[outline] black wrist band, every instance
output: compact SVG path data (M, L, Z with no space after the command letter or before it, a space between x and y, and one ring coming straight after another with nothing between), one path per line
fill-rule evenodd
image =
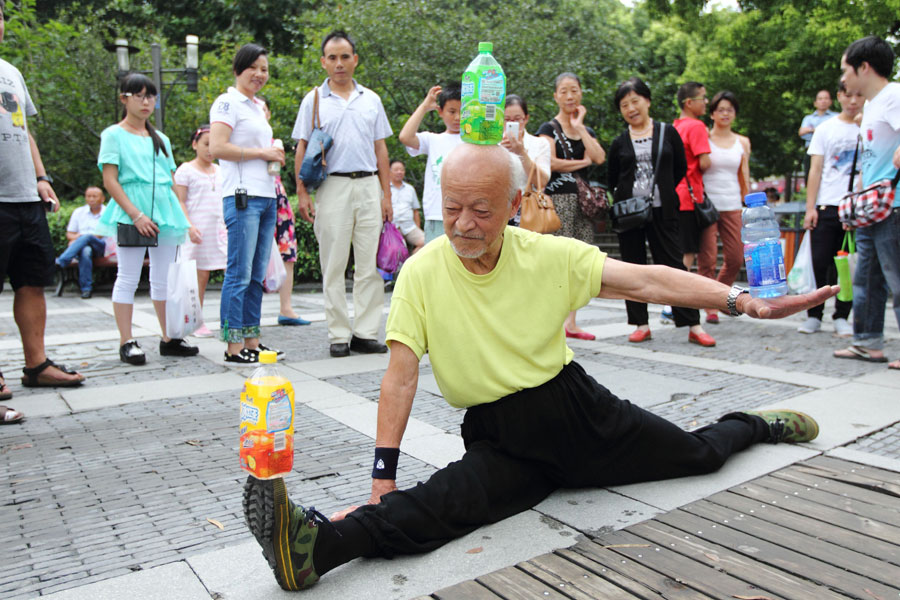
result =
M376 447L375 452L374 465L372 475L373 479L396 479L396 474L400 450L397 448Z

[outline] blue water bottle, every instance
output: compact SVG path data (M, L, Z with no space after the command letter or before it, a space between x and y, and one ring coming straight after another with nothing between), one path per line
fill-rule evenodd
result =
M786 274L778 224L771 209L766 204L767 198L765 193L759 192L748 194L745 198L746 207L743 211L741 237L744 247L744 256L750 292L753 297L772 298L787 294Z

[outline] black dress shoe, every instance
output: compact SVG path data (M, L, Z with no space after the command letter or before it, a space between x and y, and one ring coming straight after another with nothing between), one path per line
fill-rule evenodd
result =
M92 293L91 289L86 291L82 291L81 296L82 299L89 299L92 297Z
M346 357L350 355L350 346L346 343L335 343L330 345L330 355L333 357Z
M275 352L278 359L282 359L285 355L284 351L277 349L271 348L259 342L258 348L251 351L257 352L266 351L270 351Z
M196 346L192 346L183 339L179 338L173 338L166 342L161 340L159 346L160 355L165 356L174 356L185 357L194 356L199 353L199 348Z
M367 354L380 353L386 353L388 350L387 346L378 342L377 340L373 340L360 338L354 335L351 339L349 346L350 350L355 352Z
M238 354L230 354L226 351L224 354L224 358L225 362L235 363L247 365L258 364L259 360L259 352L244 347Z
M146 361L146 356L136 340L133 339L128 341L120 347L119 355L122 362L134 365L143 365Z

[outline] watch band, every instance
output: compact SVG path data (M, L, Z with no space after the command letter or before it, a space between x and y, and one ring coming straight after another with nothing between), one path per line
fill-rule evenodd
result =
M740 286L734 285L729 292L726 302L729 313L732 317L736 317L742 314L737 308L736 303L738 297L742 294L749 293L748 289Z
M38 176L36 179L37 182L45 181L52 184L53 180L51 176L47 175L41 175L43 176Z

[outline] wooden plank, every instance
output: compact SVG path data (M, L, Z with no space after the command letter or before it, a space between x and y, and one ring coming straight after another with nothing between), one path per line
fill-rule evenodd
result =
M621 542L617 531L611 534L604 534L599 543L584 541L572 546L572 549L598 563L608 570L612 570L637 581L668 599L687 599L710 598L682 581L660 573L634 561L626 559L616 552L614 548L630 542Z
M753 484L770 489L787 493L792 493L796 491L801 491L805 497L824 506L828 506L855 515L875 520L881 523L889 524L896 523L900 520L895 512L878 505L860 501L823 490L794 481L777 478L770 475L752 481Z
M816 475L798 467L793 466L773 473L770 476L803 484L825 491L882 507L896 514L895 521L900 519L900 503L896 498L883 493L869 490Z
M585 569L557 555L551 554L545 554L518 565L518 567L530 575L559 590L573 600L593 600L600 598L607 600L631 600L638 597Z
M741 516L735 511L702 500L685 506L683 510L713 522L728 520L730 527L759 539L767 541L786 550L795 548L805 556L805 560L815 559L826 565L833 565L832 571L843 569L849 572L841 575L844 580L854 572L870 583L869 588L874 589L878 581L886 586L877 586L883 592L891 592L892 597L897 591L887 587L900 580L900 568L814 537L784 530L783 528L769 524L753 515L746 513ZM815 578L816 574L804 569L795 573Z
M900 473L879 468L829 456L824 455L820 455L807 460L800 464L809 464L819 468L831 470L835 472L858 475L882 482L894 484L900 483Z
M613 549L616 553L680 582L711 597L746 597L758 595L759 588L745 581L735 578L719 569L672 550L670 546L661 546L637 536L627 530L617 532L617 538L623 544ZM605 535L602 540L606 541Z
M495 594L488 589L473 580L469 580L441 589L431 595L438 600L502 600L502 597ZM423 597L427 600L430 597Z
M895 482L885 482L852 472L842 472L820 467L813 465L798 464L794 466L796 470L816 476L849 484L863 489L867 489L891 496L895 498L900 498L900 486Z
M608 569L601 564L582 554L569 549L560 549L553 552L557 555L615 584L633 594L634 596L643 600L659 600L664 597L657 592L632 579L613 570Z
M816 538L862 554L900 566L900 546L888 543L848 529L795 512L789 512L786 506L794 502L793 496L766 503L757 501L729 492L715 494L705 500L736 512L752 513L758 518L779 527L799 532L804 535L812 535Z
M720 519L716 524L681 509L655 517L654 519L686 532L686 539L697 537L729 548L761 563L773 566L855 598L871 600L874 594L879 594L884 598L894 598L896 593L885 586L811 558L789 548L782 547L763 539L751 536L732 527L732 519L725 523Z
M691 557L710 566L721 570L771 593L787 598L814 598L818 600L839 600L848 598L829 589L771 566L758 562L724 546L716 544L695 536L685 539L685 532L655 520L651 520L628 527L628 530L654 544Z
M785 482L786 488L780 491L762 486L752 482L729 489L730 492L741 495L756 501L770 503L775 500L785 510L804 515L861 533L871 538L878 539L896 545L900 545L900 527L872 519L816 502L812 499L813 494L802 487Z
M505 598L512 598L524 600L566 600L565 596L552 587L548 586L517 568L510 566L476 578L476 581Z

